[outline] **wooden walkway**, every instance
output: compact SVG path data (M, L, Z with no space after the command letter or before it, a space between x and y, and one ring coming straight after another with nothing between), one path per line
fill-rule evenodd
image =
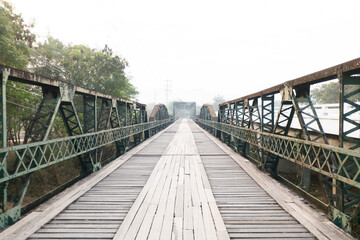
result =
M351 237L281 186L276 181L259 171L248 161L237 154L189 120L181 120L108 165L103 169L71 187L37 209L17 223L0 234L0 239L231 239L351 239Z

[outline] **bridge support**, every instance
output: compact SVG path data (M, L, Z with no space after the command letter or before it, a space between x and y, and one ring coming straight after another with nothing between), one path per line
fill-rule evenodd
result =
M81 165L81 174L73 179L78 179L88 174L98 171L105 162L104 157L104 148L116 146L116 152L115 157L125 152L128 147L129 138L133 138L136 145L149 136L147 132L153 129L163 128L173 122L169 118L162 120L147 123L146 105L113 97L74 86L70 84L42 77L26 72L0 65L0 105L1 109L0 122L1 129L0 138L2 147L0 151L0 229L12 224L19 219L23 210L30 208L22 206L30 185L30 180L35 177L33 173L66 160L79 158ZM20 120L19 115L28 125L18 127L21 134L25 133L23 138L12 145L8 146L9 137L6 135L9 131L7 123L13 119ZM7 88L15 89L14 92L10 91L10 97L16 97L11 94L19 90L26 96L26 101L31 100L26 107L23 102L9 102L15 106L10 113L10 119L8 114L7 107L9 92ZM29 119L25 119L17 110L23 108L30 109ZM51 196L50 192L35 201L40 202ZM112 160L115 156L107 157L106 161Z
M356 230L360 236L360 157L359 153L360 147L359 136L353 134L360 131L360 124L358 119L360 112L360 70L359 66L360 58L355 60L308 75L241 98L220 104L219 109L218 122L212 121L200 115L199 124L225 142L250 159L255 161L262 170L269 170L277 175L279 160L289 160L301 167L301 175L299 186L292 185L301 192L310 195L308 191L311 185L320 187L320 193L324 192L325 200L316 199L321 206L329 206L329 218L340 227L350 232ZM310 87L314 84L330 80L338 77L339 83L339 149L334 150L329 144L328 135L326 135L314 105L310 97ZM275 94L280 94L281 98L279 110L275 119ZM300 131L291 128L294 119L299 123ZM315 171L319 181L311 181ZM261 96L261 107L258 105ZM308 147L302 146L305 141ZM259 112L259 106L261 110L261 116Z

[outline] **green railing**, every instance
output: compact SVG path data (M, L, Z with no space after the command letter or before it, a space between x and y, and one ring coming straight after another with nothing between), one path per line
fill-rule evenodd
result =
M356 187L360 189L360 182L357 180L360 174L360 154L359 152L346 149L299 139L253 130L227 124L206 120L198 119L198 123L202 126L207 126L232 136L233 137L246 142L258 148L266 151L305 167L349 185ZM354 164L358 167L351 169L351 175L346 167L349 164ZM332 169L331 165L334 160L338 163L338 169ZM335 155L335 159L331 158Z
M327 203L328 211L328 217L339 226L350 232L354 230L358 224L359 218L358 207L360 199L356 197L350 199L345 197L344 191L352 192L355 197L360 191L360 152L305 140L268 133L232 125L209 120L197 119L197 122L200 126L216 136L227 135L230 140L226 143L231 143L231 141L245 142L249 145L253 152L248 155L256 156L255 161L261 169L265 170L264 163L268 157L275 155L281 159L290 161L306 169L319 173L327 183L332 191L333 202Z
M2 183L10 180L30 173L60 162L62 161L88 153L101 147L114 142L125 139L131 136L156 128L168 126L173 121L170 119L166 119L124 127L100 131L98 132L62 138L40 142L33 143L0 149L1 162L0 165L0 172L2 172L2 176L0 179L0 183ZM9 154L15 154L18 160L13 173L5 167L8 166Z
M1 145L0 154L0 230L16 222L22 214L84 177L101 169L104 164L118 157L132 147L168 126L173 121L164 113L154 121L148 122L146 105L129 100L119 98L75 86L68 82L54 80L16 69L0 65L0 106L1 110L0 119L0 141Z

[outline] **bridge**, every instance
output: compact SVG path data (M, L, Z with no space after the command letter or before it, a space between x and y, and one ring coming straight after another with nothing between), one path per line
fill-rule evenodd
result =
M220 104L217 112L209 103L203 105L198 116L194 117L194 102L175 103L172 117L164 104L157 104L148 116L145 104L118 98L92 91L63 82L0 65L1 91L0 208L1 239L265 239L352 239L359 236L360 190L360 147L359 132L360 58L248 95ZM310 96L310 86L334 79L339 81L339 103L338 134L329 134L325 129ZM22 121L27 123L19 127L18 142L14 141L8 125ZM19 119L19 110L29 109L28 119ZM50 189L45 189L54 179L60 183ZM28 98L10 98L24 92Z

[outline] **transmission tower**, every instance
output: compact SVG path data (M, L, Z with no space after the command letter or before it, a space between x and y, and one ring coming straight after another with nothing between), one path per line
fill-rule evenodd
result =
M172 81L170 80L165 80L165 104L168 104L169 102L169 96L172 90Z

